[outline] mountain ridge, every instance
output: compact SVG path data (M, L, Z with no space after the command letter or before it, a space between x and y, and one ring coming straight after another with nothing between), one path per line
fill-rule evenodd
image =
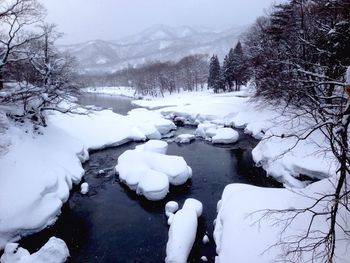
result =
M242 33L246 30L247 26L234 26L220 30L214 30L206 28L192 27L188 26L174 27L163 25L155 25L140 32L120 39L108 41L104 40L92 40L80 43L69 45L61 45L60 50L69 52L78 59L79 69L81 73L110 73L119 70L128 66L135 66L149 62L156 61L176 61L188 55L199 54L205 54L209 55L216 54L221 58L236 44Z

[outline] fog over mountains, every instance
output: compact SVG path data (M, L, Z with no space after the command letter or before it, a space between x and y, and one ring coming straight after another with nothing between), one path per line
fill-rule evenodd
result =
M228 53L229 49L234 46L247 26L235 26L220 30L212 30L207 28L183 26L181 27L171 27L162 25L158 25L147 29L137 34L117 40L109 41L95 40L77 44L61 46L61 49L69 52L77 58L81 73L93 73L112 72L127 67L128 65L135 66L149 62L156 61L176 61L190 54L216 54L221 58Z

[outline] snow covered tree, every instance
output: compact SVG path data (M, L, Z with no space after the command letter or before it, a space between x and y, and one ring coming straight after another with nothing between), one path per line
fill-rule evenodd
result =
M345 73L350 64L350 2L346 0L337 0L333 1L325 0L316 1L306 0L293 0L277 6L268 17L258 19L247 35L245 41L250 69L253 74L253 80L256 87L256 97L266 103L270 103L276 106L283 105L284 112L288 111L292 122L299 121L306 125L300 133L275 135L284 138L292 137L296 139L296 143L307 138L316 132L321 133L328 142L328 151L332 154L338 166L337 174L333 175L334 181L334 188L328 189L326 193L319 193L320 197L314 200L312 206L281 210L267 211L267 215L271 218L271 214L287 227L296 218L304 214L312 214L311 219L305 231L287 240L282 240L276 244L284 247L286 260L301 261L304 253L312 252L315 261L328 262L333 262L335 258L336 245L341 235L345 238L350 238L349 230L343 220L349 217L349 205L350 193L349 189L350 159L349 139L350 109L348 86L350 80L345 78ZM326 220L329 226L326 232L313 228L316 220Z
M44 17L45 11L41 5L35 0L13 0L1 3L0 20L0 61L0 86L1 90L0 99L0 104L6 107L6 114L16 120L23 121L28 120L36 125L46 126L46 111L53 110L65 112L71 112L70 108L62 107L61 102L67 99L70 99L72 94L77 91L77 87L74 83L73 79L74 71L74 62L73 58L66 54L59 52L54 45L55 40L61 35L55 31L55 26L39 23ZM27 31L29 28L34 30L35 25L35 33Z
M36 0L10 0L6 1L1 1L0 6L0 89L2 89L4 81L9 80L5 78L5 70L13 64L25 60L27 57L27 47L28 43L41 37L41 34L29 32L29 29L32 28L40 22L45 14L44 9L40 3Z
M248 80L249 77L247 64L244 55L242 45L240 41L239 40L232 52L231 58L230 60L231 66L230 71L231 69L231 78L233 82L234 80L235 86L235 90L238 91L240 90L240 86L246 84Z
M234 84L234 67L233 69L234 63L234 50L231 48L229 52L225 57L223 63L222 72L225 84L225 87L226 85L228 91L232 91L232 88Z
M217 56L218 55L213 55L210 61L209 67L208 86L209 88L213 88L214 92L217 93L221 91L219 90L224 90L224 82L223 75L221 71L221 68L219 60Z

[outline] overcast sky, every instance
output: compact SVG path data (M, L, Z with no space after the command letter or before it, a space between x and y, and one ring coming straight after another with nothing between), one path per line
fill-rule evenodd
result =
M41 0L48 10L48 21L55 23L59 26L59 30L65 33L65 37L60 41L63 43L74 43L97 39L109 40L118 39L125 36L137 33L155 24L161 24L173 26L189 25L190 26L203 26L213 28L218 28L230 25L244 25L252 23L256 17L264 14L264 10L269 8L277 0Z

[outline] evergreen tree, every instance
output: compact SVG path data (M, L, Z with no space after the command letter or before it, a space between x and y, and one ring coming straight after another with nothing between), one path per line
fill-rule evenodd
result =
M224 90L224 84L222 76L221 71L220 63L218 58L217 55L213 55L210 61L209 69L208 86L209 88L213 88L214 92L217 93L221 90Z
M228 91L232 91L233 84L234 80L234 71L233 66L234 54L234 50L231 48L228 54L225 56L223 64L222 71L224 82L224 84Z
M245 59L242 46L240 42L238 40L238 42L234 49L232 53L230 72L231 72L231 76L230 80L235 82L235 89L236 91L240 90L240 86L246 84L249 78L248 69Z

